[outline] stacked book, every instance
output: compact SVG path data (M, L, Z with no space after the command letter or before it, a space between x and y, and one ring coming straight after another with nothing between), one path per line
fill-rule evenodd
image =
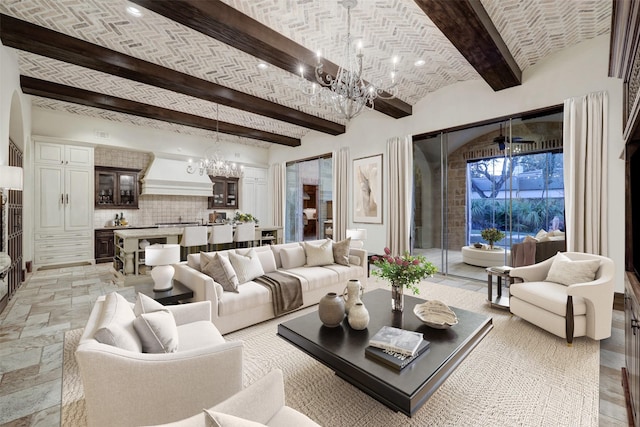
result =
M365 350L365 355L369 357L385 364L397 370L401 370L407 366L422 354L429 348L430 342L424 339L422 333L405 330L389 326L384 326L369 340L369 345Z

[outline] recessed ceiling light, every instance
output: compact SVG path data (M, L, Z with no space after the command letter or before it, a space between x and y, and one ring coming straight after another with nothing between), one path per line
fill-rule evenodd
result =
M127 6L126 8L126 12L132 16L137 17L137 18L142 16L143 15L142 11L138 8L134 6Z
M259 69L263 70L268 68L268 65L267 64L263 62L259 62L258 65L257 65Z
M415 61L414 65L417 67L420 67L426 64L426 61L422 59L418 59L420 60Z

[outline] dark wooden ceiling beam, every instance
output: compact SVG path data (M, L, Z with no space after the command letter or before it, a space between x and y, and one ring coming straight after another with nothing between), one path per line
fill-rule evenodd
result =
M22 75L20 79L22 91L27 94L59 100L102 109L144 117L187 126L216 131L216 120L142 103L86 90L46 81ZM218 131L221 133L259 140L292 147L296 147L301 145L300 139L263 131L235 124L224 122L218 122Z
M333 135L345 133L344 125L327 120L238 91L130 56L2 14L0 14L0 38L5 46L11 47L132 80L202 99L209 101Z
M415 2L444 34L489 85L497 91L522 84L522 72L507 47L479 0L415 0Z
M314 70L317 62L316 53L295 42L219 0L176 0L172 1L142 0L132 0L132 2L197 31L293 74L299 75L299 68L302 64L307 71L304 75L307 80L316 82ZM395 118L407 117L413 113L411 105L397 98L387 99L377 98L374 104L375 110ZM325 73L335 76L338 69L337 65L323 58L323 68Z

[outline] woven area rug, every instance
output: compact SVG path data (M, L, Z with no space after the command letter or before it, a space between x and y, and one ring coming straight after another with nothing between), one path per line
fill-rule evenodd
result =
M375 426L386 425L419 426L597 426L599 398L599 342L584 338L576 338L572 347L567 347L565 341L503 311L489 308L483 294L437 284L422 283L420 297L427 299L438 299L452 306L487 314L493 318L494 328L412 418L394 412L336 376L332 371L276 336L278 323L314 310L313 307L227 335L227 339L245 341L244 358L245 385L255 381L275 367L284 371L287 404L304 413L323 426ZM70 331L65 336L62 415L62 426L85 426L82 390L75 362L68 362L79 337L79 331Z

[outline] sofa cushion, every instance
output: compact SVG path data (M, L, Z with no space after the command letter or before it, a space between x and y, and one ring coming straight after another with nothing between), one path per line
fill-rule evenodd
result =
M201 252L200 255L201 267L201 271L205 274L211 277L222 286L225 291L232 292L238 292L239 279L229 259L216 253L213 254Z
M231 415L218 412L211 410L205 410L205 425L208 427L265 427L265 425L260 423L241 418Z
M133 322L136 318L130 303L121 295L115 292L106 295L102 308L102 317L98 323L94 337L98 342L110 345L127 350L137 352L142 352L142 346L139 338L133 326Z
M349 256L351 237L343 240L339 242L334 242L332 246L333 258L335 263L347 266L349 265Z
M147 313L165 309L165 306L148 296L139 292L137 292L136 302L134 306L134 314L137 318L140 314Z
M177 328L179 346L178 350L181 352L224 343L225 340L212 322L203 320L180 325Z
M545 281L558 283L569 286L573 284L590 282L594 280L600 265L600 260L572 260L568 257L559 251L555 256L552 264L547 274Z
M234 253L230 253L229 256L231 263L238 277L239 284L247 283L257 277L264 275L264 271L261 263L255 250L252 249L245 255Z
M348 280L360 278L362 275L362 267L353 265L351 266L346 266L338 264L333 264L322 267L328 269L337 273L339 277L339 281L344 282L348 281Z
M314 267L309 267L305 266L286 270L286 274L291 274L300 277L302 286L304 291L317 289L332 284L339 283L339 275L337 272L325 267L316 266Z
M510 285L509 289L511 297L515 297L563 317L566 316L567 291L567 287L558 283L546 282L523 282ZM583 297L573 296L573 303L574 315L586 315L586 304Z
M284 249L288 248L301 247L300 243L294 242L292 243L278 244L274 245L270 245L270 248L274 254L274 256L276 263L276 267L279 268L284 267L282 266L281 257L281 251Z
M172 353L178 351L178 335L176 323L173 314L168 310L164 309L146 313L142 313L134 320L133 324L136 331L141 340L143 353Z
M287 269L295 268L304 266L307 261L305 251L302 246L297 246L295 247L287 248L283 248L280 252L280 256L282 264L282 268Z
M218 315L222 317L223 316L247 310L252 310L257 307L263 305L272 305L272 301L271 292L264 286L252 281L251 281L241 286L239 294L231 293L225 295L223 299L218 302Z
M264 273L269 273L277 270L276 263L273 251L267 246L263 246L255 248L246 250L237 250L236 253L246 256L251 250L255 251L259 259L263 269Z
M308 242L304 242L304 248L306 255L307 261L306 265L309 267L318 266L329 265L334 263L334 259L332 247L332 241L328 239L319 245Z

